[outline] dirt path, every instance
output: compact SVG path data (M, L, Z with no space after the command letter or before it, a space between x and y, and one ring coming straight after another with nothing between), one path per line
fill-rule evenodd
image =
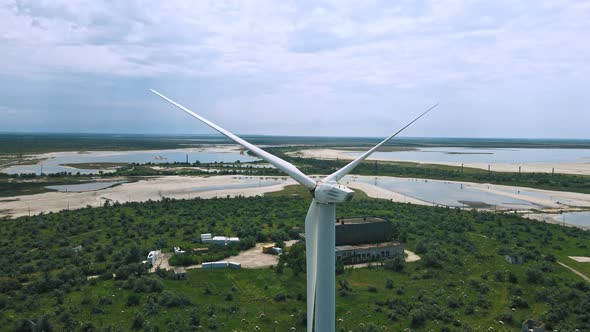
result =
M172 269L173 267L169 265L169 260L172 256L174 254L170 253L162 253L156 261L153 266L150 270L150 274L151 273L155 272L158 267L161 269L168 270Z
M563 263L558 261L557 263L573 272L581 277L585 280L590 283L590 278L582 273Z

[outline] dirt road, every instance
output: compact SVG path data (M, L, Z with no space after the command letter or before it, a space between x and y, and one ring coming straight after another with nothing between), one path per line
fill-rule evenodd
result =
M563 263L558 261L557 263L573 272L574 273L581 277L588 282L590 282L590 278L582 273Z

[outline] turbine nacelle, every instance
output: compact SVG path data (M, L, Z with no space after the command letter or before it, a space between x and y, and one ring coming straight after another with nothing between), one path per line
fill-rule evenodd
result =
M354 195L354 191L349 188L345 186L341 185L334 181L326 182L319 181L315 189L312 193L317 202L323 204L327 204L347 202L351 200Z

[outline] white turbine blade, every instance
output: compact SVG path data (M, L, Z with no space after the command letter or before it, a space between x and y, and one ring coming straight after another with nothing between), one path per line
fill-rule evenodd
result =
M319 216L317 206L317 202L313 199L306 216L305 225L306 262L307 278L307 331L312 332L314 323L314 312L317 276L317 249L318 237L317 239Z
M199 115L172 100L152 89L150 89L152 92L168 102L192 116L196 118L209 126L257 155L264 160L268 162L289 175L299 183L311 190L316 187L316 182L312 179L303 173L292 164L261 149L226 130Z
M327 182L330 181L337 181L349 173L357 166L368 157L376 150L384 144L396 136L411 125L433 109L438 105L438 103L429 108L428 110L421 114L409 123L393 134L391 135L371 149L339 170L330 175L326 177L323 181Z

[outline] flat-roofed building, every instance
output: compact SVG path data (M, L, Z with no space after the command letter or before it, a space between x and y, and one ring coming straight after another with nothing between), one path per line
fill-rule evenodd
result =
M340 218L336 220L336 246L387 242L392 240L392 231L390 222L384 219L376 217L356 217L354 218Z
M185 268L183 267L175 267L173 271L174 273L174 279L178 280L182 280L187 278L187 273Z
M336 220L335 230L336 234L336 259L341 261L345 264L355 264L373 261L379 261L398 256L404 257L404 244L392 240L392 232L391 223L387 220L376 217L356 217L354 218L340 218ZM304 240L306 236L302 234Z

